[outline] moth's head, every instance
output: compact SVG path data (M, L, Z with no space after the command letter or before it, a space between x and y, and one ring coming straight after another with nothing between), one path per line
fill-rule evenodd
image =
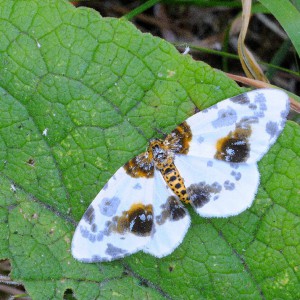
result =
M159 168L164 165L169 164L173 162L173 154L167 144L163 141L159 139L153 139L149 144L148 150L149 156L154 162L156 167Z

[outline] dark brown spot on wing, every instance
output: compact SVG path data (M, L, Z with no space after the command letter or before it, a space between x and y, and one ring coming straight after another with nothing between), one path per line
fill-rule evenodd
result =
M249 156L250 150L250 144L248 139L251 134L251 127L247 126L246 128L238 127L232 132L231 132L225 137L218 140L216 146L217 151L214 158L228 162L232 162L236 163L245 162Z
M156 221L158 225L161 225L165 223L168 218L171 221L176 221L181 219L185 217L186 215L186 211L180 202L181 201L178 201L176 197L172 196L171 196L167 199L166 203L161 206L162 210L161 214L156 217Z
M201 207L208 203L210 200L211 195L210 194L209 190L207 188L195 185L191 185L188 189L188 194L189 192L191 202L196 208Z
M166 142L170 145L170 149L179 154L187 154L189 150L189 144L192 138L192 133L189 125L185 122L181 124L166 137Z
M183 208L181 204L174 196L170 196L168 199L168 201L169 207L168 207L170 214L170 220L172 221L176 221L181 219L185 217L186 216L186 212L184 208Z
M136 178L143 177L150 178L154 176L154 166L153 161L148 158L148 153L146 152L141 154L127 162L124 166L126 173L132 177Z
M190 200L192 205L196 208L202 207L210 201L211 201L212 194L217 194L221 192L222 188L222 187L219 183L215 182L212 184L207 184L204 182L198 182L200 183L190 185L187 189L187 192L189 195Z
M112 230L122 234L129 232L139 236L149 236L151 233L153 225L153 209L152 205L145 205L141 203L137 203L132 205L128 211L124 211L121 216L114 217L113 222L110 226Z

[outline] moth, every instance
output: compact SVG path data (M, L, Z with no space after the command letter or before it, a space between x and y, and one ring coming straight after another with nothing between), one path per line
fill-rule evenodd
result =
M284 127L289 109L289 102L287 94L279 90L271 89L258 89L224 100L211 107L193 115L181 124L164 139L151 140L145 152L132 159L116 171L90 205L77 226L72 242L72 256L78 260L85 262L96 262L109 261L121 258L141 250L156 257L160 258L170 254L180 245L190 225L190 217L185 205L191 205L201 217L225 217L237 215L250 207L255 197L259 183L259 173L257 163L274 143Z

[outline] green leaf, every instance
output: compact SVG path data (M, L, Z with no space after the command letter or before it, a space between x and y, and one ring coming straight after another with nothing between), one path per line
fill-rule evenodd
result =
M269 0L259 0L275 17L280 23L288 35L292 42L299 56L300 56L300 40L299 36L300 18L300 13L294 5L288 0L275 0L277 1Z
M85 264L75 261L70 254L70 243L76 224L89 204L105 183L122 164L145 149L147 142L161 131L168 132L194 112L195 106L202 109L226 98L240 93L242 89L224 75L203 63L193 61L191 57L180 55L173 46L162 40L140 32L127 21L101 17L91 9L77 9L63 1L14 1L0 2L0 105L0 259L9 258L12 264L12 279L23 283L32 299L61 299L67 289L72 289L77 299L185 299L220 299L237 298L250 299L299 298L299 227L299 129L295 123L288 123L280 139L260 163L261 183L254 205L240 216L223 219L204 219L192 213L192 225L182 245L170 256L160 259L141 253L114 262L98 264Z

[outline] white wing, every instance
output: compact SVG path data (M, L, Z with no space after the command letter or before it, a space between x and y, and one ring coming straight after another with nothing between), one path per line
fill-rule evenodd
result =
M123 167L121 167L98 194L83 216L76 229L73 237L72 246L72 253L73 257L81 261L87 262L108 261L123 257L136 252L143 248L151 239L153 219L152 205L154 190L154 178L147 178L143 177L137 178L133 178L126 173Z
M139 177L135 178L128 175L125 171L123 167L121 167L98 194L85 213L78 225L73 236L72 247L72 253L73 257L81 261L88 262L97 262L114 260L134 253L140 250L158 257L164 256L170 253L182 242L190 223L190 218L187 212L175 197L172 198L173 193L168 189L159 172L154 172L155 178Z
M256 164L232 164L214 159L209 160L187 155L178 155L174 161L181 175L184 179L185 184L193 206L197 213L205 217L225 217L239 214L246 209L250 207L255 197L259 182L259 172Z
M218 159L230 162L243 162L252 163L260 160L270 147L274 143L284 127L289 108L289 103L287 94L280 90L270 89L258 89L235 97L224 100L215 105L188 118L185 122L190 126L192 133L192 139L188 154L194 156L210 158L218 157Z
M157 257L162 257L172 253L177 246L181 243L190 225L190 217L187 211L184 207L182 203L167 186L160 172L155 170L155 191L153 200L155 228L155 231L151 239L145 247L143 251Z

